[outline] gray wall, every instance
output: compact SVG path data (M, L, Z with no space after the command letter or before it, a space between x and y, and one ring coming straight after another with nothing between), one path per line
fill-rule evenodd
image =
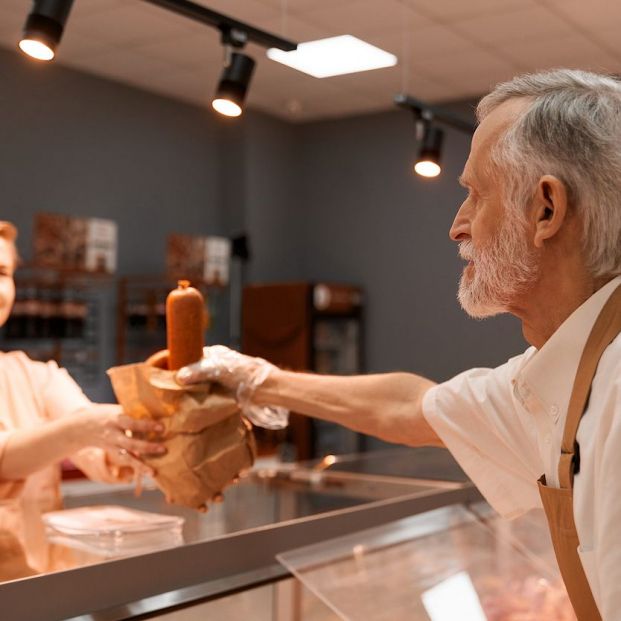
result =
M208 109L185 104L57 66L34 65L12 51L0 51L0 128L0 185L3 197L0 217L15 221L21 229L20 251L29 257L32 215L40 210L113 218L120 224L119 273L158 273L164 270L165 237L169 231L232 235L245 231L250 235L253 255L247 274L251 281L323 280L359 283L367 294L365 345L368 371L415 370L440 381L474 365L496 365L524 347L517 322L505 317L479 323L466 318L454 298L462 264L447 233L463 192L455 182L468 153L468 137L449 130L445 145L445 170L438 180L423 180L410 173L415 150L411 115L400 111L295 126L250 110L239 123L218 121Z
M415 155L414 130L411 115L397 111L343 120L308 124L299 130L301 180L297 193L304 206L302 271L305 277L312 280L334 280L360 284L366 293L366 365L369 372L409 370L440 381L474 366L495 366L525 348L519 324L513 317L503 316L482 322L469 319L461 309L455 297L463 263L458 258L456 244L449 239L448 231L464 194L457 181L468 155L469 136L447 129L442 175L434 180L423 179L413 174L411 168ZM366 445L372 449L384 448L387 444L370 438ZM468 114L469 108L459 105L456 110Z
M462 267L455 244L448 237L449 228L464 194L456 181L468 156L469 136L447 129L442 176L434 180L424 179L412 174L411 167L415 156L414 129L410 114L398 111L344 120L309 124L301 129L301 168L308 173L302 176L299 194L304 202L303 270L306 277L312 279L334 279L360 284L367 293L366 353L368 371L413 370L440 381L473 366L497 365L524 347L519 324L508 316L482 322L466 318L456 299L457 285Z
M217 234L222 229L222 216L219 208L220 180L219 170L218 127L207 111L57 66L37 65L10 51L0 51L0 76L3 86L0 98L1 139L0 150L0 186L2 190L2 217L14 220L21 230L20 251L30 257L30 233L34 212L45 211L114 218L119 224L119 269L120 273L163 272L165 239L168 231L184 232L207 231Z

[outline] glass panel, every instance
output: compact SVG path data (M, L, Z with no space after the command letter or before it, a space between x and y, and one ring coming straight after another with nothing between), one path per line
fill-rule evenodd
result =
M358 505L374 500L418 492L428 493L431 488L427 485L378 483L329 473L302 471L282 472L268 471L256 473L224 491L225 502L212 505L206 514L167 503L159 490L149 488L137 497L132 489L101 486L97 493L88 493L89 486L85 484L83 493L70 493L65 496L66 508L95 505L119 505L149 512L184 517L183 535L185 543L191 543L226 534Z
M377 500L415 494L428 494L435 487L410 481L402 481L292 468L258 470L225 491L225 502L212 505L206 514L182 507L167 504L161 492L151 486L137 496L132 486L108 485L82 481L63 484L64 507L69 510L81 507L108 507L106 511L114 511L119 507L165 516L176 516L183 519L180 536L178 525L173 533L162 531L161 536L152 533L147 537L127 537L125 542L110 534L109 529L99 537L92 532L73 535L48 527L47 538L41 515L35 506L29 507L26 532L39 571L50 572L101 562L113 558L207 540L224 535L355 506ZM24 575L7 572L0 572L0 581ZM16 557L15 563L22 560Z
M160 621L203 621L209 619L224 619L231 621L337 621L341 618L309 591L297 580L289 579L275 584L248 590L232 595L149 618Z
M354 621L372 619L376 621L403 619L414 621L514 621L567 621L575 618L557 572L543 563L536 563L513 538L502 533L495 523L487 524L462 507L454 506L419 515L382 527L279 555L279 560L312 591L344 618Z

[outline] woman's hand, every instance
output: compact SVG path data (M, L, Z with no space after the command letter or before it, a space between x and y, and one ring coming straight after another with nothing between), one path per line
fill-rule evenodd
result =
M120 467L131 468L137 472L144 470L140 461L146 455L163 455L166 450L160 441L160 434L163 430L157 421L149 420L136 420L124 415L121 406L113 404L96 404L92 403L80 410L56 420L32 428L13 430L4 447L3 457L0 463L0 480L15 480L24 478L39 470L74 454L87 447L98 447L104 449L113 464Z
M144 456L153 455L161 455L166 452L166 448L158 440L164 429L162 425L156 421L148 419L134 419L124 414L121 406L113 404L92 404L78 412L76 416L79 422L76 433L81 435L81 443L85 446L94 446L119 455L130 455L139 459Z

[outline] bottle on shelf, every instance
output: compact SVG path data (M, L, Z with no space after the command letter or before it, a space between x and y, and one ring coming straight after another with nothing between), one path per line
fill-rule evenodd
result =
M37 289L33 286L29 286L24 289L23 310L23 331L20 338L31 339L38 337L39 321L39 300L37 294Z

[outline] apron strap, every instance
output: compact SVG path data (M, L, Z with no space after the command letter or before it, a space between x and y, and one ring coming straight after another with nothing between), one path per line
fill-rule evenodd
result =
M561 489L572 489L574 474L579 469L579 450L576 438L578 427L583 414L586 409L591 389L591 385L602 353L621 331L621 286L619 286L608 299L594 325L585 345L578 368L568 408L561 449L561 456L559 462L559 481Z

